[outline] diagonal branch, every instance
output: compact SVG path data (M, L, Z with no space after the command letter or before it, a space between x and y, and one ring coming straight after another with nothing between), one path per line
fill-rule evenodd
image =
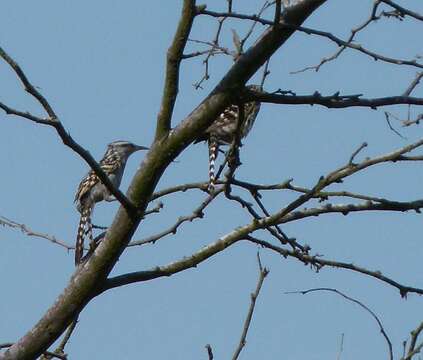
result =
M48 359L57 358L63 360L68 360L67 356L65 355L53 353L54 352L45 351L43 354L44 356L50 358ZM6 348L10 347L14 345L14 343L0 343L0 349Z
M133 241L128 244L128 247L139 246L151 243L155 244L154 243L168 235L172 234L176 234L180 226L186 222L192 222L196 219L202 219L204 216L204 211L207 206L211 204L214 199L224 190L220 189L207 197L198 207L194 209L190 215L180 216L177 220L173 225L157 234L148 237L141 240Z
M30 114L13 109L0 102L0 108L4 110L7 114L19 116L40 124L52 126L56 131L64 143L84 159L106 187L109 191L121 204L128 212L132 216L138 216L138 212L136 206L133 205L119 189L115 187L108 177L88 151L76 142L73 139L63 126L59 119L46 99L36 89L30 82L17 62L0 47L0 57L2 58L9 64L23 84L26 91L32 95L32 96L42 105L49 117L47 119L43 119Z
M402 14L407 15L421 21L423 21L423 15L420 14L412 11L401 6L390 0L379 0L388 5L389 5L394 8Z
M10 56L0 47L0 57L4 59L10 66L14 71L23 84L25 90L35 98L42 106L46 112L49 116L51 121L54 121L58 118L50 105L46 99L29 81L21 68L17 62Z
M260 293L263 283L265 279L269 273L268 269L262 267L260 257L257 253L259 268L259 278L254 293L251 293L250 298L250 304L244 324L243 330L240 339L239 343L233 355L232 360L237 360L242 350L246 344L246 339L247 335L251 322L253 314L255 309L256 301Z
M379 327L380 331L386 342L388 347L389 357L390 360L393 360L393 356L392 343L383 326L381 321L375 313L367 306L361 302L351 297L336 289L328 288L315 288L301 291L286 292L286 294L301 294L305 295L313 292L324 291L332 292L339 295L349 301L354 303L358 305L371 315L377 323Z
M192 26L193 20L196 14L195 0L184 0L181 16L179 22L172 44L168 50L167 55L167 59L165 81L161 106L158 116L155 139L160 139L168 133L171 127L171 120L174 106L178 92L179 78L179 70L183 55L183 52Z
M423 289L404 285L384 275L378 270L373 271L353 264L325 259L276 246L268 242L249 237L247 234L251 231L252 226L250 225L235 230L219 239L213 243L202 248L189 256L165 265L155 267L149 270L139 271L125 274L109 278L97 288L92 296L97 296L106 291L115 288L139 282L144 282L163 277L168 277L191 268L195 268L201 263L226 249L241 240L245 239L277 253L285 258L289 257L297 259L306 264L313 265L317 269L321 269L326 266L340 269L344 269L372 277L398 289L402 297L406 297L408 293L413 293L423 295Z
M410 360L412 359L414 355L419 354L423 347L423 342L417 345L417 341L419 336L423 330L423 322L421 322L417 328L411 331L411 335L410 344L407 353L407 355L400 359L403 360Z

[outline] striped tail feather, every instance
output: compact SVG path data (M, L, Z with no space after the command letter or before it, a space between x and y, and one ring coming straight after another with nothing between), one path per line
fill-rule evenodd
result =
M215 173L215 164L218 153L219 146L217 140L215 136L211 135L208 142L209 152L209 181L208 190L211 195L214 192L215 188L215 180L216 182Z
M92 228L91 217L92 207L88 206L82 209L82 211L78 228L75 249L75 265L79 265L83 256L84 244L85 235L88 235L91 243L93 238L92 232Z

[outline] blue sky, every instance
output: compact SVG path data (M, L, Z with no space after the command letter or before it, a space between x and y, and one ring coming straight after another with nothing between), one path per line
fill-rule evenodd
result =
M148 146L152 141L163 81L165 55L178 20L180 1L82 2L3 0L0 16L0 45L17 60L31 80L46 96L73 137L99 159L108 143L120 138ZM257 276L256 250L251 244L239 243L197 267L174 276L112 290L91 302L80 316L80 323L66 350L72 359L207 358L204 346L210 342L217 359L228 358L234 352ZM261 250L262 262L271 270L262 290L242 358L329 359L337 356L341 334L345 334L342 359L386 357L386 347L377 327L368 314L332 294L287 295L283 292L323 286L336 288L366 303L380 316L399 356L402 342L420 322L422 299L412 294L404 301L395 289L374 280L342 270L324 269L317 274L306 266ZM276 183L293 177L295 185L312 186L320 176L344 164L363 140L369 143L361 158L388 152L421 138L421 127L402 128L394 122L407 139L402 139L388 129L382 110L355 109L335 110L306 106L264 105L241 153L243 165L237 173L240 179L261 183ZM0 149L2 161L0 215L28 225L31 229L50 234L73 244L79 217L73 203L74 192L88 165L64 145L52 129L0 113ZM328 215L287 225L283 230L327 257L376 269L406 285L423 287L421 272L421 216L413 213ZM3 289L0 298L0 342L15 341L29 329L60 293L73 271L73 254L51 243L2 227L0 231L0 280ZM303 94L363 93L367 97L401 95L413 78L417 69L376 62L363 55L349 51L317 72L289 73L315 63L337 49L330 41L296 33L271 61L271 73L265 87L269 91L281 88ZM184 257L250 220L238 207L220 199L207 209L205 219L185 225L175 236L168 237L155 244L127 250L112 274L145 269ZM423 171L419 163L400 163L375 167L334 187L402 201L421 199ZM383 19L359 36L357 41L386 55L410 59L421 51L421 24L409 18L402 22ZM210 79L200 91L191 86L202 77L201 59L186 60L182 65L180 90L172 125L176 125L203 99L232 64L230 58L212 58ZM347 37L351 28L366 20L373 2L337 0L321 7L305 25ZM207 146L199 144L190 147L169 168L157 188L207 179ZM193 190L164 200L164 211L145 220L133 239L141 239L173 224L180 215L188 215L205 197ZM0 62L0 102L41 115L41 108L24 92L12 71ZM211 40L216 28L215 20L200 16L195 22L191 38ZM95 224L108 225L118 205L107 203L96 207ZM293 198L292 193L264 194L265 205L275 211ZM122 186L124 191L144 155L137 153L129 160ZM248 28L236 21L225 24L223 44L232 48L230 30L235 27L242 36ZM255 12L261 2L252 0L242 7L234 0L235 10ZM397 2L423 13L420 0ZM403 119L406 115L406 107L395 106L388 109ZM208 9L224 9L225 1L210 2ZM421 88L413 94L422 97Z

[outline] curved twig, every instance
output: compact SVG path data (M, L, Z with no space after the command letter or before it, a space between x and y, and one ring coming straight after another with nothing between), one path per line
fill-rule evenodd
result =
M365 310L374 318L378 325L381 333L386 341L388 346L389 356L390 360L394 360L393 359L392 343L383 326L382 323L376 314L367 306L361 302L347 295L336 289L330 288L315 288L306 290L302 291L285 292L285 294L303 294L303 295L314 292L322 291L326 291L335 293L352 302L358 305Z

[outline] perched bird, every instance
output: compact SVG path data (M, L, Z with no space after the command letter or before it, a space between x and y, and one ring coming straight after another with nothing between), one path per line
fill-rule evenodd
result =
M83 179L80 183L76 193L74 201L81 215L77 233L75 249L75 265L78 265L81 261L83 254L84 239L87 234L91 244L93 243L92 226L91 217L95 203L102 201L113 201L115 199L98 177L92 169ZM130 155L136 151L149 149L147 147L141 146L125 141L116 141L109 144L106 152L99 164L101 168L108 176L113 185L118 188L121 182L127 160Z
M238 128L239 109L237 105L233 104L226 108L210 126L206 130L203 135L196 140L196 142L204 141L208 141L209 157L209 185L208 189L211 194L214 190L215 186L215 164L220 145L230 145L234 139ZM244 114L243 123L239 125L240 133L240 139L245 138L248 134L252 127L259 111L261 103L256 101L244 103ZM259 91L261 90L261 86L257 85L249 85L247 89Z

